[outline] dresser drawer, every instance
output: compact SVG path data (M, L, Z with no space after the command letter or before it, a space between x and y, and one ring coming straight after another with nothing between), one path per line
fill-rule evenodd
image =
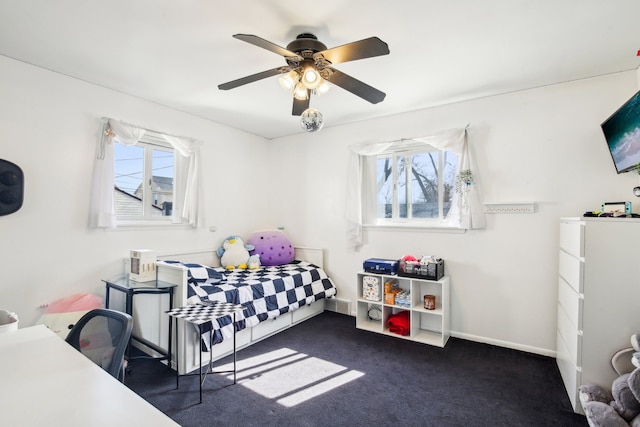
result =
M566 315L568 320L572 325L575 330L582 330L582 314L583 300L579 294L561 277L558 280L558 297L559 303Z
M557 336L557 348L556 361L564 384L573 409L576 411L580 412L579 396L578 387L581 380L580 371L574 360L571 359L567 347L559 333Z
M568 253L578 257L584 257L584 224L576 221L572 221L570 222L560 222L559 243L560 248Z
M578 366L580 366L581 355L582 335L579 330L577 330L569 319L562 306L558 304L557 324L558 334L562 339L564 341L569 358Z
M578 293L583 293L583 262L579 259L560 249L559 254L559 275Z

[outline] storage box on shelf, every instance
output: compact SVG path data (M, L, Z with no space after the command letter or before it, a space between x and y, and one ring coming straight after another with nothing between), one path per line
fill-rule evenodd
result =
M450 335L449 327L450 321L450 281L447 275L438 280L430 280L371 273L362 271L357 274L357 306L356 327L361 329L441 347L444 347ZM375 283L370 277L377 279L382 285L382 291L384 291L384 284L394 280L399 288L408 291L410 295L409 303L400 305L385 299L383 294L379 301L372 300L368 291L369 283ZM391 332L387 324L390 316L404 310L410 311L410 335L404 336ZM424 295L435 296L436 304L434 309L425 309L424 304Z
M437 260L436 262L422 263L416 262L416 263L400 260L398 270L398 276L408 277L431 280L440 280L444 275L444 260Z

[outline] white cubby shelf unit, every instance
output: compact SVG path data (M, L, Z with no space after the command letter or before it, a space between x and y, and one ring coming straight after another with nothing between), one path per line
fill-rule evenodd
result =
M370 273L362 271L357 273L357 282L358 290L357 295L356 328L431 345L441 347L445 346L450 336L450 280L448 276L444 276L439 280L430 280L392 275ZM384 284L391 280L396 280L399 287L405 290L410 290L410 306L408 307L385 303ZM410 334L405 336L391 332L387 326L388 320L391 315L405 310L410 312ZM365 300L363 292L363 279L366 275L378 278L380 288L379 293L380 301ZM424 295L434 295L436 299L436 308L430 310L424 308ZM369 317L369 310L377 307L381 313L380 320L375 320Z

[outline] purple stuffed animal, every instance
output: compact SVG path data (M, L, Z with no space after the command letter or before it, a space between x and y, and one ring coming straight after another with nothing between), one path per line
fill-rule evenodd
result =
M260 255L260 263L264 266L273 266L287 264L294 260L294 247L286 235L282 231L276 230L271 230L267 231L262 231L254 233L248 240L247 243L255 248L249 253Z

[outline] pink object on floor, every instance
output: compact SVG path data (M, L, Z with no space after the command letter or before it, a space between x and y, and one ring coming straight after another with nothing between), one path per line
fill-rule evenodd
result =
M64 313L79 311L85 311L103 307L103 300L99 297L95 295L87 293L79 293L57 300L46 307L45 314Z

